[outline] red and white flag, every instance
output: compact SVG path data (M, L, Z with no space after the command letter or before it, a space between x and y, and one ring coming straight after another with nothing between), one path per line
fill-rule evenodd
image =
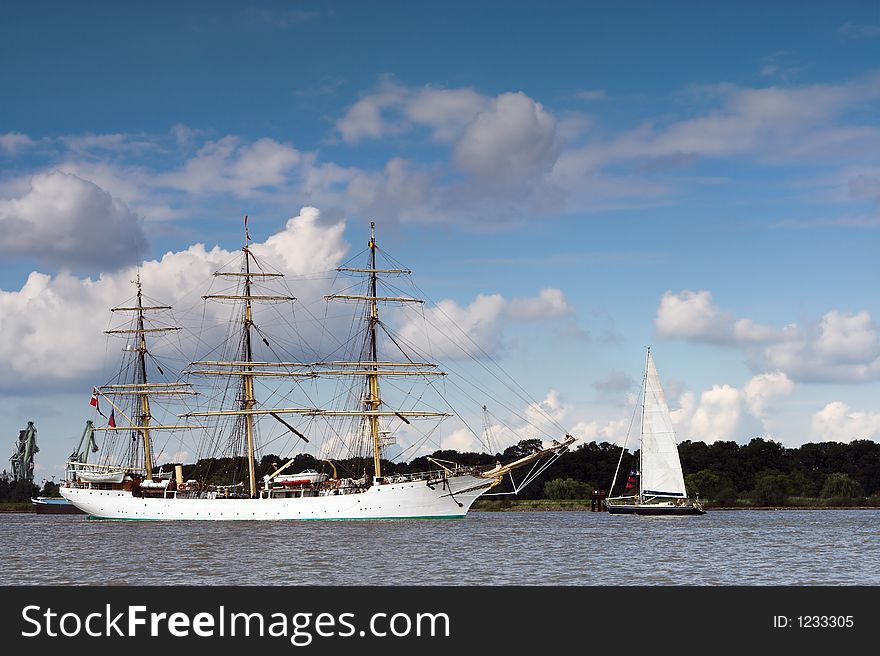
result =
M92 395L90 401L90 405L94 407L101 416L107 416L100 410L98 397L99 393L97 388L93 388Z
M108 423L108 427L116 429L115 414L115 409L111 409L111 415L109 416Z

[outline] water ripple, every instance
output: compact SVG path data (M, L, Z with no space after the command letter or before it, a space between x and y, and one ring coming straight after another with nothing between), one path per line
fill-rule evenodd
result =
M572 512L471 513L464 521L264 522L130 522L88 521L83 517L0 513L0 578L5 584L198 585L322 585L387 584L495 585L510 584L583 585L880 585L880 550L876 537L880 510L808 510L711 512L702 517L656 518L610 516L604 513Z

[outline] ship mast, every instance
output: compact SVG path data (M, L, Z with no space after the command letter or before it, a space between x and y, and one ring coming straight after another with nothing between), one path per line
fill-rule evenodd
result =
M369 245L371 270L369 276L370 311L369 320L369 351L368 356L371 363L367 376L369 393L366 399L366 409L376 412L381 404L379 392L378 359L376 330L378 323L377 282L376 259L375 223L371 222L371 233ZM380 439L379 434L379 416L370 414L369 420L373 449L375 477L381 476Z
M406 423L412 418L449 417L449 413L434 411L384 409L378 380L383 376L407 377L446 376L445 372L434 370L436 364L412 361L380 361L378 357L378 329L383 327L379 317L379 303L424 303L419 298L378 296L378 274L411 274L409 269L377 269L376 256L375 225L371 224L369 268L339 267L337 271L369 275L367 295L334 294L326 296L326 300L346 300L366 302L367 331L361 357L356 360L313 362L280 362L254 361L251 347L252 301L294 301L294 297L253 294L251 285L252 279L260 277L282 277L279 273L250 272L250 255L246 236L245 262L241 273L216 272L214 276L239 276L244 278L243 295L206 295L205 299L244 300L243 348L239 359L230 361L210 360L191 362L191 366L211 367L207 369L190 370L189 374L200 375L240 376L242 380L242 403L239 409L190 412L178 416L188 417L244 416L248 442L248 461L251 480L251 496L256 495L256 482L254 474L253 416L295 414L307 417L364 417L369 427L375 476L381 476L381 441L380 417L397 418ZM261 408L254 397L254 377L269 377L314 378L321 376L352 376L365 378L366 386L361 408L357 410L340 410L316 407Z
M244 265L245 272L244 283L244 298L245 296L243 325L244 333L244 347L243 358L246 363L242 377L243 391L242 409L249 411L253 409L255 403L252 371L254 367L250 364L253 360L251 333L253 323L251 289L249 234L245 228ZM253 427L253 414L244 415L247 444L249 487L250 497L256 497L255 457Z
M639 469L638 473L639 493L639 503L644 502L643 485L642 487L643 475L642 467L643 451L644 422L647 385L648 368L650 360L650 347L646 348L646 360L645 371L643 379L642 400L642 411L640 431L639 452Z
M206 300L226 300L243 301L241 353L239 359L231 361L194 362L190 365L210 364L221 369L190 371L191 374L210 375L241 376L241 403L239 409L209 412L189 413L181 416L187 417L198 416L243 416L246 441L246 451L248 466L249 492L251 497L257 496L257 483L256 479L254 415L272 413L275 409L263 411L254 409L257 404L254 389L254 377L270 375L277 376L297 376L297 373L256 371L253 366L287 365L293 363L273 363L253 362L252 332L254 328L253 313L253 301L277 302L282 301L294 301L294 297L255 294L253 288L253 279L283 277L280 273L255 272L251 270L250 239L247 224L247 215L244 222L245 235L242 270L238 272L215 272L214 276L238 278L243 279L242 294L218 294L202 296Z
M118 395L134 395L138 413L137 422L133 421L111 399L107 399L113 408L134 425L97 428L93 430L105 431L112 430L117 431L134 430L140 433L143 445L145 478L152 481L153 461L151 438L151 430L179 429L197 428L189 425L173 426L154 425L150 402L150 395L171 395L178 396L196 394L192 391L184 388L189 386L181 383L149 383L146 362L149 351L145 334L177 331L181 328L172 326L146 328L146 312L171 310L171 306L157 305L148 306L144 304L141 278L139 272L133 282L136 288L136 304L132 307L113 307L110 312L135 312L134 329L121 329L104 331L108 334L135 334L137 346L125 348L137 352L134 383L107 385L98 390L103 397Z
M367 379L362 412L342 411L319 411L315 414L333 416L362 416L367 418L373 454L374 477L381 477L381 435L379 417L396 417L409 424L407 417L447 417L449 413L436 412L380 410L383 403L380 393L379 378L385 375L422 376L442 375L446 372L430 371L436 364L428 363L379 361L378 354L377 329L381 326L379 315L379 303L410 303L423 304L423 300L414 298L378 296L378 274L398 275L411 273L410 269L377 269L375 229L375 222L370 222L369 268L359 268L339 267L336 271L368 274L368 292L365 296L340 294L325 296L330 299L367 301L367 327L365 360L357 362L315 363L339 367L352 366L361 370L324 371L324 375L363 375Z
M138 378L137 382L143 385L147 384L146 358L147 348L145 334L142 289L139 272L136 279L137 293L137 308L138 352ZM141 415L140 420L143 427L141 433L143 437L144 464L147 481L152 479L152 458L149 425L151 417L149 395L140 395Z

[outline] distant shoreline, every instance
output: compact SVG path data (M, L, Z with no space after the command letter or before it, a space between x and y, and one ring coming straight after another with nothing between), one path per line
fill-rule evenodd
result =
M590 501L511 500L501 501L489 500L476 501L470 512L533 512L568 511L591 512L591 505ZM802 510L880 510L877 506L865 505L839 506L809 505L786 505L782 506L707 506L707 511L741 511L746 510L769 511ZM0 513L34 513L33 507L30 502L2 502L0 506Z
M509 512L550 511L591 511L591 502L587 500L554 501L550 500L506 500L502 501L490 500L478 500L471 509L471 512ZM867 510L880 510L877 505L826 505L813 504L809 505L751 506L740 505L736 506L706 506L707 511L734 511L753 510L766 511L789 510L848 510L852 509Z

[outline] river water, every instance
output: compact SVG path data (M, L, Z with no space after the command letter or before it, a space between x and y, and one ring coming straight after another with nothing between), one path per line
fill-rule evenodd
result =
M805 510L749 511L711 511L704 516L667 518L622 516L585 512L472 512L463 520L359 521L345 522L138 522L88 521L84 516L0 514L0 580L3 584L310 585L497 585L514 584L557 585L880 585L880 510Z

